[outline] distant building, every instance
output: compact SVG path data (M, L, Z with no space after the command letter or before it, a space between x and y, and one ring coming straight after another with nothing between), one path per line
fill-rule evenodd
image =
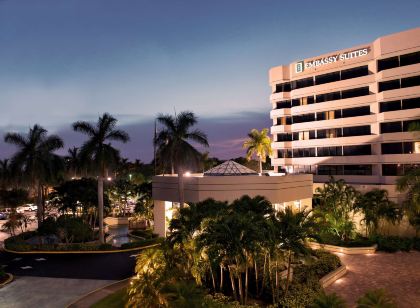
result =
M272 109L270 116L273 121L271 132L273 136L273 155L272 164L277 172L283 170L289 173L313 173L315 183L324 183L331 176L344 179L361 190L368 190L374 188L386 188L397 202L402 200L395 190L395 179L406 171L420 163L420 133L407 132L410 124L420 119L420 27L379 38L373 42L294 62L288 65L275 67L269 71L269 80L272 90L270 98Z

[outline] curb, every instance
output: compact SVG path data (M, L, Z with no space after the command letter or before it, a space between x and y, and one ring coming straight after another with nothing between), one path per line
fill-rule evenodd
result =
M6 248L3 248L3 251L14 254L100 254L117 253L134 251L141 250L162 245L160 244L154 244L146 246L132 248L124 249L111 250L95 251L20 251L10 250Z
M326 288L337 280L344 276L347 272L347 269L345 265L341 265L340 267L333 271L329 273L322 277L319 281L321 285L322 288Z
M104 294L104 296L103 296L98 299L93 303L89 303L91 304L89 306L99 301L109 295L114 293L127 286L131 277L118 281L114 282L105 286L98 288L81 296L66 306L65 308L67 308L88 307L85 302L85 304L82 303L85 301L95 294L95 293L99 293L103 291L105 291L105 289L109 288L118 284L122 284L122 285L112 292Z
M326 250L330 252L341 253L349 255L364 254L373 254L375 253L377 249L377 245L376 244L372 246L364 247L347 247L337 246L326 244L322 244L315 242L310 242L307 244L310 248L315 249L322 249Z
M9 276L9 277L6 281L0 284L0 288L1 288L13 281L14 277L11 273L7 273L5 274Z

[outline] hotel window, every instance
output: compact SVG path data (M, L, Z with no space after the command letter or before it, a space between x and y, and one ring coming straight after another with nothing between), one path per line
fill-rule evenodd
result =
M365 76L369 74L368 66L360 66L362 67L358 67L341 71L341 80L343 80L360 77Z
M389 90L398 89L400 88L400 80L398 79L394 80L392 80L383 82L379 82L379 87L378 91L380 92Z
M410 109L420 108L420 97L415 98L407 99L402 100L402 108L403 110Z
M315 114L313 113L309 113L311 114L306 114L293 116L293 123L301 123L315 121Z
M380 105L380 112L386 112L390 111L401 110L401 101L399 100L395 100L397 101L381 102Z
M372 165L344 165L344 175L363 175L367 176L372 175Z
M416 124L417 126L420 122L420 120L411 120L409 121L403 121L403 126L402 128L403 132L409 132L412 125Z
M344 99L356 97L368 95L370 94L369 89L369 87L361 87L363 88L359 88L342 91L342 99Z
M310 132L308 131L302 131L298 133L299 135L299 140L309 140L310 138Z
M343 136L346 137L351 136L355 136L370 135L371 133L371 129L370 125L366 125L364 126L346 127L343 128Z
M355 145L353 146L344 146L343 149L343 155L346 156L352 156L367 155L371 155L371 145Z
M404 174L404 166L401 164L383 164L382 167L382 176L400 176Z
M403 143L401 142L398 142L394 143L382 143L381 146L381 153L384 154L403 154Z
M364 107L359 107L344 109L342 111L342 116L343 118L352 117L362 116L369 115L370 113L370 106L362 106Z
M288 99L287 101L281 101L276 103L276 109L290 108L291 107L291 103Z
M292 99L292 107L295 107L300 106L300 99Z
M315 148L300 148L296 149L293 149L293 158L311 157L315 157Z
M318 165L317 172L318 175L343 175L343 165Z
M340 79L340 72L331 72L333 73L329 73L321 75L315 76L315 84L318 85L332 82L339 81Z
M333 146L331 147L318 147L317 150L317 155L318 157L335 156L342 156L342 147L340 146Z
M420 51L412 53L403 55L400 56L400 66L410 65L420 63Z
M399 67L399 57L397 56L389 58L386 59L378 60L378 72L382 71L383 70Z
M296 80L291 82L291 89L293 90L307 87L315 85L314 84L313 76L308 78L300 79L301 80Z
M412 76L414 77L410 77L401 79L401 88L411 87L415 86L419 86L420 84L420 76Z
M277 118L277 125L291 125L292 123L291 117L279 117L281 118Z
M340 100L341 98L341 92L337 91L339 92L334 92L322 94L316 95L316 102L318 103L335 100Z
M274 93L289 92L290 92L291 88L290 84L288 81L287 83L277 84L276 83L276 88Z
M400 121L396 121L398 122L392 122L380 123L380 130L381 134L383 133L387 133L402 132L402 122Z

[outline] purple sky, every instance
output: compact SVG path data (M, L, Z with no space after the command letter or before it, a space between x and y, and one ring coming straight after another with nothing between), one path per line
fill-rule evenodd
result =
M245 154L240 146L250 128L270 127L268 73L270 67L327 52L369 42L380 36L419 26L420 1L328 1L318 2L314 1L240 0L189 1L185 0L160 1L132 0L67 0L0 0L0 134L9 131L27 131L35 122L64 137L66 148L82 143L82 136L70 131L70 124L77 120L95 121L99 115L108 112L117 117L121 125L130 133L132 141L120 147L124 156L149 162L152 157L153 118L159 113L190 110L199 116L199 127L209 135L211 154L224 159ZM0 141L0 157L8 157L14 149Z

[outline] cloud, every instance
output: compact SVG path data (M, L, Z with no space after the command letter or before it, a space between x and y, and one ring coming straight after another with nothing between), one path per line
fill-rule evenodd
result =
M222 159L226 159L245 155L241 145L246 138L248 132L253 128L261 128L270 126L269 114L264 112L245 112L241 113L235 113L221 117L200 117L197 127L207 134L210 146L208 149L200 148L203 151L209 151L211 156L215 156ZM138 158L146 162L152 161L153 155L154 120L150 118L128 124L121 124L120 128L125 130L129 133L131 141L125 144L117 143L114 145L119 148L123 156L133 160ZM57 128L46 127L51 133L55 133L62 137L65 142L65 148L59 151L59 154L65 155L68 148L75 146L79 146L84 142L85 138L82 134L72 131L70 123ZM1 137L0 144L0 158L10 157L16 149L12 146L4 143ZM12 127L0 127L0 135L3 136L5 132L9 131ZM28 128L22 127L13 127L14 131L26 132Z

